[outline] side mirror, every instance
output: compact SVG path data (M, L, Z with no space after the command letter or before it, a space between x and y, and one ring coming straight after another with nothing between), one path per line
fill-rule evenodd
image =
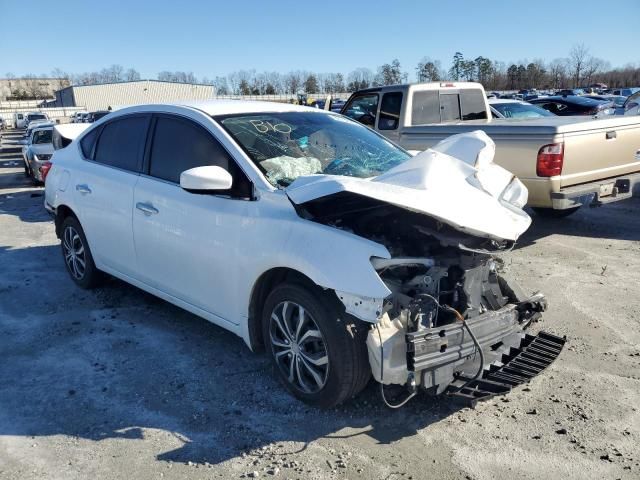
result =
M214 190L227 190L231 188L232 184L232 177L230 173L224 169L218 166L202 166L187 170L181 173L180 178L180 185L184 190L198 192L202 192Z

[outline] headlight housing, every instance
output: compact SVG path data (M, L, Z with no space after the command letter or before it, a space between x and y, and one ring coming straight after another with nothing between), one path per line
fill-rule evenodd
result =
M35 160L40 161L48 161L51 159L52 155L53 154L34 154L34 156Z

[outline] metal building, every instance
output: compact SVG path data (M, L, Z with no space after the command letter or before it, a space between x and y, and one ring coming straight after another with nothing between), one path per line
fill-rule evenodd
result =
M137 81L112 83L82 86L71 86L55 92L56 100L55 107L83 107L90 111L112 109L120 107L138 104L161 103L172 102L182 100L205 100L213 98L215 94L215 87L211 85L178 83L153 80L141 80Z

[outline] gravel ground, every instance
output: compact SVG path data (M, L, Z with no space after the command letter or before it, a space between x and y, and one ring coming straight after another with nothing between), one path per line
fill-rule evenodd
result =
M568 219L549 221L536 220L516 250L506 256L506 263L526 289L546 292L551 307L535 330L543 328L570 339L558 360L543 374L508 395L479 404L475 410L420 396L396 412L382 406L374 385L342 407L328 411L314 410L288 396L275 380L265 356L252 354L240 339L211 324L115 279L91 293L76 288L67 276L51 221L42 207L42 188L32 186L23 176L19 155L5 151L0 156L0 479L153 479L271 478L294 479L541 479L640 479L640 220L640 198L597 209L584 209Z

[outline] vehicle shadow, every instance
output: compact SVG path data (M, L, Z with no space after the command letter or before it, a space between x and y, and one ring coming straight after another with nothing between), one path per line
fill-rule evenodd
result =
M14 192L0 193L0 215L4 214L17 216L22 221L31 223L36 222L49 222L52 218L48 213L44 207L44 192L42 187L35 187L29 179L25 179L25 187L32 187L31 189L22 191Z
M614 239L621 240L640 240L640 197L633 198L596 208L583 207L575 213L565 218L554 219L541 217L532 211L527 211L533 220L529 229L519 238L516 248L521 248L535 243L538 239L547 237L555 234L588 238Z
M259 448L281 442L293 442L298 452L317 439L365 436L380 444L393 444L454 413L459 407L445 400L419 396L397 411L383 407L377 387L372 383L358 397L333 410L313 409L291 397L275 378L265 354L253 354L238 336L120 281L108 278L104 286L93 291L80 290L71 282L65 271L58 245L27 248L0 248L0 346L3 356L0 366L0 435L32 437L62 435L100 441L111 439L146 439L155 435L171 435L173 448L154 441L157 460L216 464L243 454L260 455Z

